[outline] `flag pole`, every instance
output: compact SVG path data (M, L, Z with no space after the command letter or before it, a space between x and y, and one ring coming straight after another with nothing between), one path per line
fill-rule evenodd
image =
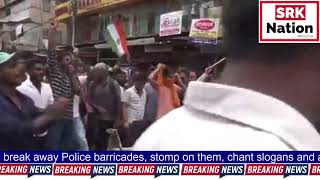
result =
M212 68L218 65L227 59L225 56L224 58L223 58L214 64L208 67L211 68Z

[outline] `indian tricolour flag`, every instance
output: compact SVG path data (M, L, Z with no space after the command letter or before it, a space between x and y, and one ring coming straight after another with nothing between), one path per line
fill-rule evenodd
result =
M110 43L113 52L115 52L119 57L123 57L126 54L128 61L130 56L128 49L126 36L122 22L120 18L118 18L113 24L109 24L106 28L105 32L105 36L108 43Z

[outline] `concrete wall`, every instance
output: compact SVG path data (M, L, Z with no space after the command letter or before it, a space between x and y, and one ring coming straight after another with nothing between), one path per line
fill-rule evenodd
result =
M5 0L0 0L0 8L4 7L5 5Z
M9 16L3 17L4 14L5 16L5 9L1 9L0 12L0 21L12 21L17 22L29 19L33 22L37 23L41 23L41 17L43 22L47 21L54 16L52 11L53 7L50 0L25 0L13 5L9 5L10 10L11 14Z
M38 46L38 42L43 38L44 32L47 26L47 22L54 17L53 10L54 5L52 7L53 2L49 0L24 0L17 3L7 5L10 10L10 15L5 17L6 11L5 13L5 8L0 10L0 22L4 22L0 28L0 39L4 32L14 32L17 25L22 24L24 25L24 30L26 33L21 37L16 40L20 47L25 45L32 48L36 50Z

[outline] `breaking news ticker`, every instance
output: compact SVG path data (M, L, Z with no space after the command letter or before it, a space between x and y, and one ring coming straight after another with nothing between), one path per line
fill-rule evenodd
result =
M280 176L284 177L291 176L311 176L320 175L320 152L309 151L305 152L293 151L213 151L101 151L97 152L93 151L86 152L80 151L65 152L59 151L52 152L48 151L0 151L0 175L25 175L26 177L47 175L50 176L88 176L92 178L99 176L149 176L153 177L166 176L216 176L219 178L226 176Z

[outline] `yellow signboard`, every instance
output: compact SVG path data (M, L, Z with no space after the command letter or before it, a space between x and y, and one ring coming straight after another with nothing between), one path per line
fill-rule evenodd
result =
M130 0L79 0L77 1L78 5L78 15L81 15L85 13L90 12L101 9L102 8L109 7L115 5L117 5L121 3L127 2ZM55 11L56 19L59 21L64 20L70 17L71 16L70 13L69 9L70 5L70 2L66 2L56 6Z
M69 8L69 4L70 4L69 2L65 2L65 3L60 4L55 7L55 17L57 21L60 21L66 19L70 17Z
M101 0L102 2L102 4L109 4L110 5L119 3L124 2L129 0Z

